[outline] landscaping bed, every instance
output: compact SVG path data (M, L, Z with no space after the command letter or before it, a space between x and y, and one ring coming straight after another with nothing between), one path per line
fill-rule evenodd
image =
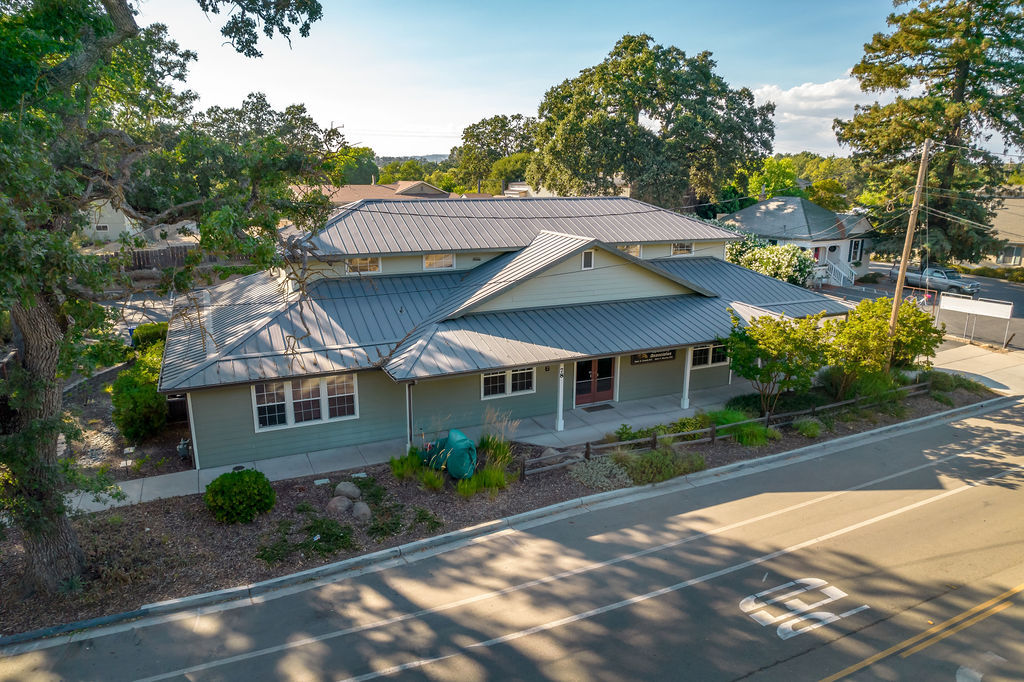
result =
M200 495L163 500L79 516L73 520L89 563L83 580L64 585L61 594L23 598L15 588L24 560L19 532L10 528L0 545L0 636L130 610L158 601L241 585L280 576L594 493L564 468L528 477L525 481L511 480L505 489L480 492L466 499L457 494L451 480L438 492L423 490L417 478L397 479L388 464L358 470L273 483L276 506L249 524L223 524L214 520ZM945 410L950 406L927 395L907 399L902 417L863 410L831 419L821 437L811 439L786 428L780 439L756 448L730 441L685 447L701 454L708 468L763 456ZM329 517L325 511L340 481L358 482L366 498L376 495L373 522L361 524L347 517ZM957 407L993 396L958 388L943 395ZM538 454L540 449L515 443L511 455L517 460ZM343 549L320 553L331 538ZM314 480L329 478L330 484L315 485ZM354 478L353 473L366 473L366 478Z

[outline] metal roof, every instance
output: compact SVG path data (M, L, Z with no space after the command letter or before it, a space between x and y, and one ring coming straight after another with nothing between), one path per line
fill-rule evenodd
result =
M479 199L474 201L454 200L363 200L346 207L334 214L312 240L322 256L406 254L475 250L518 250L529 245L540 231L549 231L586 237L613 244L736 239L736 233L696 219L632 199L621 197L580 197L576 198Z
M209 300L199 317L176 315L171 325L159 389L167 393L205 387L382 367L393 379L404 380L593 356L634 352L706 342L729 333L731 326L728 308L734 300L797 317L824 311L834 315L847 311L839 302L711 257L686 257L646 261L643 265L698 289L714 289L720 297L691 294L645 299L477 314L463 306L494 286L507 285L501 276L520 254L506 254L465 273L450 272L331 279L313 283L305 300L286 293L269 273L259 273L209 289ZM545 263L557 262L580 248L599 243L563 235L539 236L534 255L516 267L513 284L535 276Z
M746 232L767 238L814 241L824 241L846 239L871 230L871 226L863 216L848 214L837 214L801 197L774 197L725 216L720 220L734 225Z

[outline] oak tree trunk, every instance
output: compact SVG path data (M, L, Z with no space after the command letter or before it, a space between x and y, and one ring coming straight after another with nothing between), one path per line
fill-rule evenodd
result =
M23 584L27 591L55 591L61 582L81 574L84 564L84 557L77 536L66 515L62 489L54 473L58 464L57 431L49 429L32 441L35 451L31 466L26 467L18 482L19 493L30 499L38 512L36 521L22 526L27 565ZM56 376L61 342L63 334L55 303L38 299L36 304L30 307L15 304L10 313L24 337L24 353L22 365L39 387L41 394L35 404L19 411L15 428L24 432L43 422L53 423L62 416L62 390Z

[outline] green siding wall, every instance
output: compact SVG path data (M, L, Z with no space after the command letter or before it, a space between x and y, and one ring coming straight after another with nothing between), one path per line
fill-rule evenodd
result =
M428 440L434 433L451 428L462 428L476 426L483 423L488 407L500 413L508 413L513 419L549 415L553 431L557 400L558 364L536 366L535 383L536 391L530 394L516 395L485 400L481 400L481 379L479 374L421 381L412 387L414 436L418 440L421 433L426 433ZM565 363L564 404L566 410L572 409L573 364Z
M673 295L690 292L685 287L640 267L612 253L597 248L595 254L594 269L582 270L581 256L577 255L512 288L507 292L478 307L476 311L502 310L611 301Z
M711 367L694 368L691 373L691 379L690 386L691 392L697 390L721 386L728 384L729 378L729 369L728 365Z
M630 365L630 355L623 356L620 361L619 400L624 401L673 394L682 395L683 373L685 350L681 349L677 351L675 360L649 363L642 365Z
M357 373L359 418L328 423L259 432L255 432L251 391L248 385L196 391L191 393L193 424L200 468L204 468L316 451L335 447L405 437L405 395L403 386L396 384L381 371Z

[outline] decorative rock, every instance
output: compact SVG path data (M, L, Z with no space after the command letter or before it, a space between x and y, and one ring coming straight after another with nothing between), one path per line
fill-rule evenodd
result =
M551 447L548 447L542 452L541 457L545 458L550 457L556 457L559 453L557 450Z
M360 488L350 481L342 481L336 487L334 493L335 496L344 496L352 500L358 500L361 496L361 492Z
M343 496L339 496L331 499L326 508L326 512L330 515L336 517L341 517L349 511L353 507L353 502L347 497Z
M369 522L372 516L369 506L364 502L359 501L352 506L352 513L354 518L358 521L364 523Z

